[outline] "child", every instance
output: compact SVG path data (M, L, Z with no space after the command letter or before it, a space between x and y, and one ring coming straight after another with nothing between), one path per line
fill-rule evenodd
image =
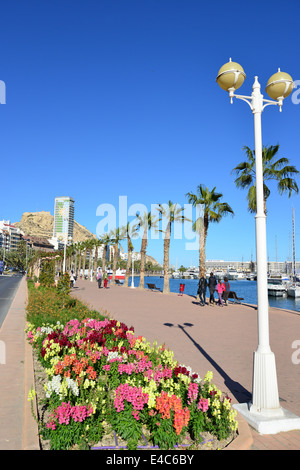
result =
M219 298L219 305L222 306L223 306L223 301L222 296L225 289L225 286L221 283L221 279L220 278L217 286L217 291Z
M224 292L223 296L225 305L227 306L228 304L228 298L230 290L230 284L227 277L224 277L224 282L223 284L224 288Z

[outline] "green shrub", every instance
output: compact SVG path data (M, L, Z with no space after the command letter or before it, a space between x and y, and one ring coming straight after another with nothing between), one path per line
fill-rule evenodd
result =
M54 260L43 260L39 277L39 281L42 286L50 287L54 285L55 269L55 265Z
M74 298L67 294L61 294L57 288L49 288L42 286L35 288L32 280L28 280L28 301L26 309L26 320L36 326L40 326L44 324L54 324L58 322L65 323L73 319L77 319L80 321L86 318L104 319L108 315L103 315L95 310L91 311L84 303Z
M70 292L70 277L68 273L67 272L65 273L59 277L57 285L57 291L59 294L68 295Z

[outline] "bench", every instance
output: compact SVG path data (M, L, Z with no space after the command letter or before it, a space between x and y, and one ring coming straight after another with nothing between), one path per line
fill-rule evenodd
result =
M228 297L228 299L234 299L232 300L238 303L241 303L242 299L243 300L245 299L241 297L238 297L235 291L230 291Z
M148 289L155 291L156 290L160 291L160 289L158 286L157 288L155 284L147 283Z

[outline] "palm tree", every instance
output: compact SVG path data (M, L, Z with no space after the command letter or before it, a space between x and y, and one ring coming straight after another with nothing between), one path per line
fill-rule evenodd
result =
M163 263L164 273L164 282L163 293L170 293L169 280L169 253L171 234L172 224L176 222L183 222L188 219L182 214L183 208L169 201L166 208L163 204L158 204L158 212L160 213L161 219L164 218L167 220L167 226L165 231L164 246L164 259Z
M112 233L110 238L114 248L113 264L113 268L112 281L116 280L115 279L117 264L118 259L119 255L119 249L120 243L124 238L124 229L122 228L117 227Z
M82 265L82 253L84 249L84 243L82 242L78 242L77 247L78 252L79 252L78 268L78 276L76 272L77 279L79 275L80 278L81 269Z
M94 239L90 239L86 242L89 253L89 262L88 275L88 279L91 280L91 278L93 267L93 251L95 243L95 241Z
M276 181L279 194L287 193L290 198L293 191L297 193L300 191L294 178L299 172L295 167L289 164L288 158L282 157L276 160L279 149L279 145L275 146L264 146L262 150L263 173L264 187L264 208L265 214L267 213L266 202L271 192L265 182L271 180ZM253 213L256 212L256 194L255 181L256 177L255 172L255 151L251 151L249 147L245 146L243 148L246 154L247 160L242 162L233 169L231 173L235 173L239 176L235 179L235 183L238 188L248 189L247 199L248 201L248 210Z
M140 276L139 289L144 289L145 262L147 245L148 243L148 231L152 228L156 229L158 223L158 219L153 216L151 212L145 212L141 215L137 213L136 216L138 220L137 229L143 228L143 233L140 253L141 253Z
M124 236L126 237L127 241L127 247L128 257L127 261L125 278L124 283L124 287L128 287L129 274L132 261L132 255L133 249L132 238L136 236L137 231L136 226L130 227L130 222L126 222L128 223L124 229Z
M220 222L223 217L229 214L235 215L228 203L220 201L224 194L218 193L217 194L215 186L211 191L205 186L201 184L197 188L196 194L188 192L186 195L190 204L194 206L199 205L203 205L203 222L198 219L194 224L193 228L199 232L199 277L206 275L205 263L206 257L205 253L206 247L206 241L209 224L211 222Z
M102 271L104 275L106 268L106 259L108 246L110 242L111 239L110 234L106 233L101 237L101 241L103 245L102 260Z
M97 271L98 263L98 249L102 244L102 240L100 239L101 240L97 239L99 240L94 240L95 253L94 260L93 277L95 281L95 275Z
M83 279L85 279L85 272L86 262L87 252L89 248L89 240L84 240L86 241L82 242L82 247L84 251L83 262Z

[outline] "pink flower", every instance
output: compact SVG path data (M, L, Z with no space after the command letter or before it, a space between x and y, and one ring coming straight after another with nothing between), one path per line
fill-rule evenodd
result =
M133 407L134 413L132 413L134 417L138 420L139 416L138 411L143 409L144 404L148 404L149 395L142 392L142 387L132 387L127 384L121 384L117 387L114 404L118 412L123 411L124 409L124 402L126 401L134 406Z
M206 412L207 411L209 407L209 406L208 402L209 403L208 399L206 399L200 398L198 405L198 409L204 411L202 412Z
M196 383L192 383L192 381L189 385L188 394L188 404L190 404L194 401L196 400L198 393L198 385Z

